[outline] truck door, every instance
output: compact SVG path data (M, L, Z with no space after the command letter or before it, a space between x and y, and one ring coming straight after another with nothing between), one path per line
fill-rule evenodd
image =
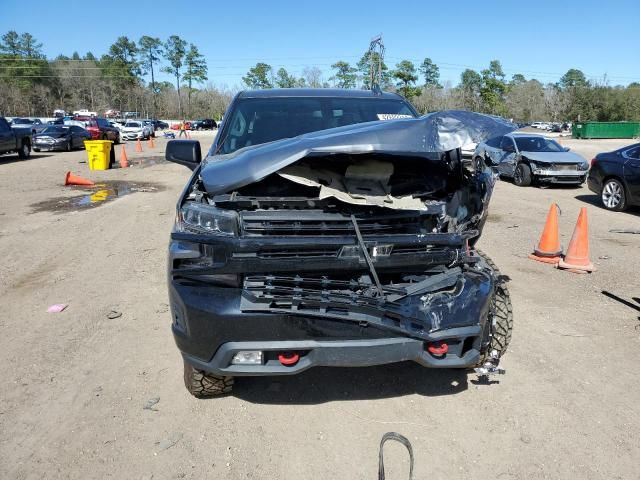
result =
M16 142L15 137L11 128L7 121L3 118L0 118L0 154L16 148Z
M640 145L623 152L622 156L625 158L625 162L623 166L623 170L626 186L629 192L632 202L636 203L640 201Z

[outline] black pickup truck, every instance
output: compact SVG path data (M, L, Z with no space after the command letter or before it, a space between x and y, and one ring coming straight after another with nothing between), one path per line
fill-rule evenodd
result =
M31 151L31 132L29 128L12 128L4 117L0 117L0 155L10 153L17 153L20 159L24 159L29 158Z
M347 367L370 366L411 360L430 368L477 368L477 372L498 372L497 365L511 337L513 319L508 291L494 263L474 247L485 222L495 177L484 165L465 166L461 159L460 146L511 132L518 127L495 117L460 111L437 112L420 118L407 100L395 94L340 89L276 89L238 93L207 156L203 160L197 140L174 140L167 144L166 159L194 170L177 206L177 216L169 247L169 291L173 333L184 360L184 377L187 390L198 398L230 392L235 376L290 375L318 366Z

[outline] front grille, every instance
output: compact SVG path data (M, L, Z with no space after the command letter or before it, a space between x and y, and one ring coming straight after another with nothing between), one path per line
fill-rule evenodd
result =
M550 164L549 166L549 170L556 171L577 171L578 169L578 165L576 164Z
M347 304L354 303L375 304L379 303L378 293L376 288L371 282L360 279L339 280L327 277L313 278L306 278L298 276L257 275L245 277L244 290L250 293L258 300L276 303L296 299L304 299L308 301L330 301ZM399 287L385 286L385 293L403 293L403 289Z
M300 212L295 219L291 219L291 212L285 212L287 217L266 212L243 212L241 216L242 230L245 235L252 236L256 235L265 236L316 236L339 235L354 235L355 231L351 218L336 214L325 214L319 213L311 215ZM426 219L417 214L411 215L393 215L382 217L375 217L357 218L359 230L364 235L415 234L426 233L428 227L425 223Z
M284 248L280 248L262 249L258 251L257 256L263 259L276 259L309 258L325 257L334 258L338 256L341 247L322 247L303 248L288 247Z

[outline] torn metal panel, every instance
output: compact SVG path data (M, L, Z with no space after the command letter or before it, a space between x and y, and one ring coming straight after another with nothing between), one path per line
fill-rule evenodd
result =
M221 193L258 181L308 156L341 153L355 154L373 152L401 155L421 156L432 159L438 158L434 153L451 151L471 142L478 142L514 131L518 126L501 118L472 112L451 110L429 114L422 117L363 123L310 133L296 137L244 148L227 155L210 155L203 161L200 173L204 186L209 193Z
M350 165L343 176L331 171L315 167L308 163L297 163L277 172L280 176L288 180L307 186L320 188L319 199L333 197L344 202L359 205L372 205L394 209L426 211L428 209L423 200L411 196L395 197L390 194L389 181L393 173L394 167L392 163L368 159L356 164Z

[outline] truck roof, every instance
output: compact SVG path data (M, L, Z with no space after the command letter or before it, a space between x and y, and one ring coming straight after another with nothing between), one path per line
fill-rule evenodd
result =
M276 89L248 90L239 93L237 98L267 98L290 97L337 97L360 98L375 98L405 100L399 94L388 92L375 93L371 90L353 89L325 88L280 88Z

